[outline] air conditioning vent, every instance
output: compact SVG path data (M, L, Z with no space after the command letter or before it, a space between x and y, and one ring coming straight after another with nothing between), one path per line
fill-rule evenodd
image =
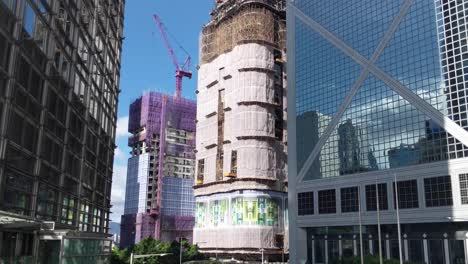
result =
M55 222L53 221L45 221L41 223L41 230L48 230L50 231L55 230Z

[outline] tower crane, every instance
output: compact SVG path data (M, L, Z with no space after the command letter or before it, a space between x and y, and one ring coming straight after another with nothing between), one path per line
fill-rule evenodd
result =
M183 77L187 77L187 78L191 79L192 73L190 70L191 58L189 54L181 47L187 55L186 59L181 66L178 61L174 51L169 41L166 31L162 22L159 16L155 14L154 17L160 31L162 37L176 70L175 79L176 77L175 97L180 99L182 90L182 81Z

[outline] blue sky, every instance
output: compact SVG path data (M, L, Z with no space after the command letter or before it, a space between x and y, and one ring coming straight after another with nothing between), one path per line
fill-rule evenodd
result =
M198 62L198 39L202 26L209 21L209 14L213 6L213 0L127 0L126 5L124 29L124 41L122 57L120 90L122 90L119 99L118 119L116 143L118 147L115 154L112 199L113 206L111 220L120 223L120 216L123 212L123 206L125 190L126 167L129 149L127 145L127 138L128 110L130 103L138 97L146 90L161 91L173 94L175 83L175 70L152 14L158 14L168 30L169 38L180 61L185 59L185 53L180 49L172 36L188 51L192 58L192 70L195 74L191 80L184 79L182 96L194 99L197 82L196 66Z

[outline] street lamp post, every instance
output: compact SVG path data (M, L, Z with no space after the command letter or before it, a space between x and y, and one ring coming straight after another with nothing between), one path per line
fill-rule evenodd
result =
M183 249L182 248L182 237L180 237L179 240L180 244L179 242L179 248L180 248L179 253L180 257L179 255L179 263L182 264Z
M395 193L396 199L395 198L396 204L396 212L397 222L398 238L399 252L399 256L400 264L403 264L402 246L401 235L401 228L399 210L399 203L398 184L396 174L394 174Z

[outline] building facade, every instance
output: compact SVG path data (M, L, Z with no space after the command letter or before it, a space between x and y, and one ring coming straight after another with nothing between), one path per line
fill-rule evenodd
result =
M166 242L170 242L181 237L191 240L194 223L195 207L195 200L192 187L194 183L195 157L195 130L196 102L187 99L154 92L148 92L130 105L129 125L128 130L131 134L128 144L132 149L131 156L128 161L125 202L121 225L121 240L120 247L125 248L138 242L147 237L152 237Z
M468 259L468 177L468 120L467 115L468 73L468 48L467 37L468 1L458 0L328 1L295 0L288 2L288 66L289 76L288 111L290 252L292 263L331 263L336 259L364 255L379 255L386 259L400 259L417 263L465 263ZM310 122L310 114L330 117L320 122Z
M113 161L123 30L123 18L125 1L117 0L108 1L2 0L0 4L0 234L0 262L11 263L107 263L110 254L112 241L108 234Z
M229 258L233 257L259 259L263 248L266 257L278 256L287 251L287 240L285 235L286 175L286 110L285 32L285 2L276 0L258 0L252 1L231 0L216 2L212 14L211 21L204 26L200 39L200 62L198 76L197 109L196 184L194 188L196 199L196 225L194 229L194 240L204 252L224 255Z

